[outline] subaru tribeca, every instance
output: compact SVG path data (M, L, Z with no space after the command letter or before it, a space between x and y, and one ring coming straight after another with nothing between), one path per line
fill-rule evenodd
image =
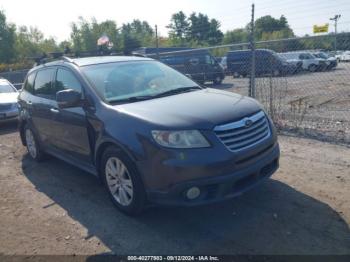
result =
M274 173L278 169L279 147L274 126L260 105L253 99L229 92L202 87L186 76L160 62L148 58L134 57L107 57L68 58L40 65L29 71L19 97L20 109L20 119L19 130L22 143L26 146L30 156L37 161L42 160L45 154L53 155L101 178L114 204L122 211L128 214L137 214L148 204L189 206L215 202L231 198L251 188Z

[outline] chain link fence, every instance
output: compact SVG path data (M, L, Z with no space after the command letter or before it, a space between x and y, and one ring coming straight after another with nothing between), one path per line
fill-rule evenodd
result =
M17 89L20 89L25 78L27 73L30 70L16 70L18 71L5 72L1 72L0 74L0 78L4 78L11 82Z
M201 84L214 88L222 89L244 95L254 96L265 108L281 131L286 131L314 137L322 140L350 144L350 62L350 42L350 33L310 37L282 39L277 40L243 43L202 48L143 48L135 50L134 55L141 55L155 58L182 72ZM1 73L0 77L8 79L19 87L24 80L27 70ZM336 37L337 42L344 50L334 50L333 45ZM322 50L323 46L329 46L329 50ZM254 69L251 62L256 61ZM251 46L255 47L253 52Z
M337 34L256 42L254 50L251 43L244 43L196 49L178 50L171 51L160 48L156 54L150 49L137 50L136 53L155 58L188 75L198 82L212 88L224 89L231 92L253 96L263 105L274 121L279 130L291 132L327 141L350 144L350 62L350 43L350 33ZM337 37L338 46L345 47L345 50L333 50L333 44ZM253 54L255 58L255 67L252 66ZM329 50L321 49L325 46L329 46ZM224 74L221 79L221 70Z

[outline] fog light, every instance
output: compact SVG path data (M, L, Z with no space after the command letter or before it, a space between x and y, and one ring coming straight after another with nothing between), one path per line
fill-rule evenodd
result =
M188 189L186 193L186 197L191 200L195 199L195 198L199 197L200 193L200 189L197 187L191 187L193 188Z

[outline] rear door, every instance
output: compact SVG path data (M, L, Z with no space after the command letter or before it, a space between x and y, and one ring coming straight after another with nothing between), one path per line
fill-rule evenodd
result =
M52 127L52 115L50 109L56 105L55 98L55 92L52 83L55 71L55 67L48 67L50 68L45 68L38 71L37 72L34 83L34 94L28 102L30 105L32 114L31 115L32 122L36 131L37 131L40 139L45 147L50 145L50 136L53 132Z

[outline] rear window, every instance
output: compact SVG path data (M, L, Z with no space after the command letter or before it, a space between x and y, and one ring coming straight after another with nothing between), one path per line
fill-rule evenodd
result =
M27 79L24 85L24 90L29 91L27 92L33 93L34 91L34 87L35 73L30 73L32 74L28 75Z
M12 93L17 91L8 83L4 82L0 82L0 93Z
M50 68L48 69L44 69L37 72L37 75L35 79L34 87L35 95L50 99L54 99L55 97L55 91L52 85L52 81L55 70L54 68Z
M238 51L230 53L229 53L227 57L228 60L232 59L236 60L243 59L247 59L249 58L250 50L249 52L245 51Z

